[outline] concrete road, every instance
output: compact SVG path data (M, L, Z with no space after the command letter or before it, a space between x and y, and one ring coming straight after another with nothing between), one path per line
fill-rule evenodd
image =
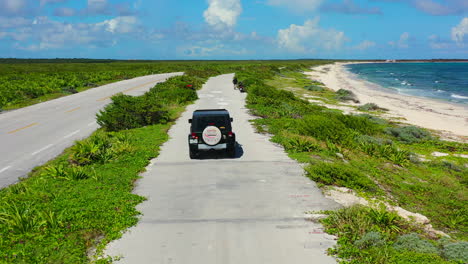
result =
M306 211L338 208L337 204L325 198L315 184L303 176L303 170L299 164L288 157L281 148L270 142L268 137L255 133L248 120L252 118L244 107L245 95L234 89L231 82L233 74L211 78L199 92L200 99L189 107L169 132L171 139L162 146L160 156L153 160L137 184L135 192L149 198L137 208L142 212L140 222L126 232L120 240L114 241L107 247L106 254L122 257L119 263L224 264L237 264L336 263L333 258L326 256L325 250L335 244L333 237L323 233L322 227L318 224L305 220L304 215ZM237 157L233 159L227 158L223 155L206 155L200 159L189 160L187 137L189 130L188 120L195 109L227 108L234 119L233 128L239 145Z
M131 95L140 95L147 91L157 83L164 81L168 78L183 73L169 73L141 77L114 83L95 88L79 93L13 111L0 114L0 189L16 182L19 177L25 177L35 167L44 163L60 154L64 149L72 145L74 141L89 136L98 126L95 121L97 112L110 102L110 96L120 92Z

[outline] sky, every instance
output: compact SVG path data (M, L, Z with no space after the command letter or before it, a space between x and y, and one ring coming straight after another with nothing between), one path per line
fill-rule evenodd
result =
M179 60L222 59L297 59L306 58L329 59L416 59L449 58L468 59L468 0L0 0L0 58L69 58Z

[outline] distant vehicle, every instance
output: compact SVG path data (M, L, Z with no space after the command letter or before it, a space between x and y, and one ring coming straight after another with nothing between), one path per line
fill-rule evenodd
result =
M238 88L241 93L245 92L245 88L243 83L241 82L238 83Z
M193 112L192 118L188 120L191 125L190 128L190 134L188 135L189 153L191 159L197 158L201 152L215 150L224 150L229 157L235 157L235 146L236 142L235 133L233 133L231 123L234 120L230 116L228 111L224 109L206 109L204 110L197 110Z

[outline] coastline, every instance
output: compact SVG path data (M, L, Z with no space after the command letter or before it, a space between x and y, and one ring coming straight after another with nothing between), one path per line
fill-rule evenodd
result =
M336 91L340 89L350 90L356 95L360 102L359 104L349 103L355 106L370 103L374 103L389 110L383 116L383 117L433 130L444 139L468 142L468 106L464 105L427 98L399 94L373 83L358 78L346 69L344 65L350 64L373 63L375 62L359 62L355 63L337 63L315 67L312 72L305 72L311 79L317 80L323 83L330 89Z

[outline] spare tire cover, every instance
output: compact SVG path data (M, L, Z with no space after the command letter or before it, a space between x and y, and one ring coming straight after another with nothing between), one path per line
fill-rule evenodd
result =
M222 135L220 129L215 126L208 126L203 130L202 135L202 137L204 141L207 145L215 145L219 143L221 139Z

